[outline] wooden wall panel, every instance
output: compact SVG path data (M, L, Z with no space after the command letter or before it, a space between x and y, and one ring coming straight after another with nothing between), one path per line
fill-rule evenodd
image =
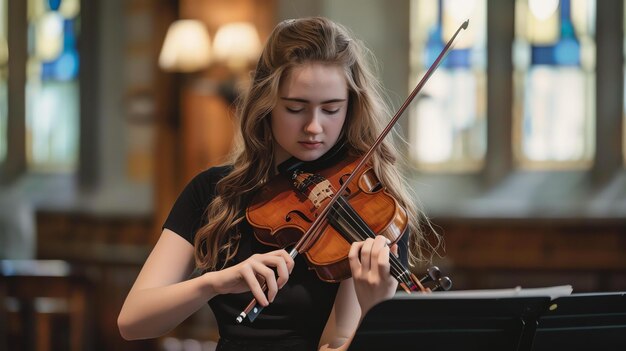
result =
M515 286L533 286L567 284L572 284L576 291L609 291L624 290L626 286L626 232L626 220L614 219L600 219L586 220L582 219L560 220L539 219L485 220L435 219L434 223L441 227L445 242L446 254L439 263L455 275L455 287L465 289L499 288Z

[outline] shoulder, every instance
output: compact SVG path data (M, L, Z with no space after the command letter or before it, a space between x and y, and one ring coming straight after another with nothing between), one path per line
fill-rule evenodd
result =
M199 193L209 195L215 195L215 190L217 183L231 172L233 168L231 165L225 165L223 166L212 167L197 174L188 184L186 188L191 191L195 193Z
M209 168L199 173L193 178L191 182L211 182L216 183L227 175L232 171L233 167L232 165L223 165Z
M213 167L199 173L190 181L187 184L179 196L176 202L175 207L183 208L185 210L196 209L204 211L204 210L216 195L216 184L233 170L231 165Z
M204 224L206 219L204 215L206 208L215 196L216 192L216 184L232 170L232 166L222 166L218 167L213 167L199 173L187 184L176 200L162 228L169 229L183 237L193 245L193 239L196 231Z

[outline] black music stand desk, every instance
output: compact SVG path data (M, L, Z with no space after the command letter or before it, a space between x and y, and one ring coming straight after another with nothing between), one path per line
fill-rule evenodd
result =
M539 318L536 333L532 345L532 351L555 350L626 350L626 292L611 293L574 294L570 296L561 297L551 302L549 309Z
M476 294L460 292L449 292L426 294L412 294L398 293L393 299L385 301L373 307L364 318L355 335L350 350L366 351L371 350L394 350L402 348L406 350L504 350L528 350L533 341L538 318L549 308L551 300L550 288L542 290L539 294L519 294L520 289L492 290L480 291ZM569 295L572 288L568 286L564 291L561 286L561 295Z

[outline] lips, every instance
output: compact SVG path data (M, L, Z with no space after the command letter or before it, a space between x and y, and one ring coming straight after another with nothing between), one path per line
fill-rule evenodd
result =
M302 141L297 143L308 149L316 149L322 146L323 143L319 141Z

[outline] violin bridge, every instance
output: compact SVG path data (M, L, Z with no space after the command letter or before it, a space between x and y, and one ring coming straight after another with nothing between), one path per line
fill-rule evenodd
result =
M299 173L294 173L293 179L294 181L293 185L297 190L308 198L314 206L315 208L319 209L324 202L332 197L334 193L332 185L330 181L319 175L314 175L314 174L298 172Z

